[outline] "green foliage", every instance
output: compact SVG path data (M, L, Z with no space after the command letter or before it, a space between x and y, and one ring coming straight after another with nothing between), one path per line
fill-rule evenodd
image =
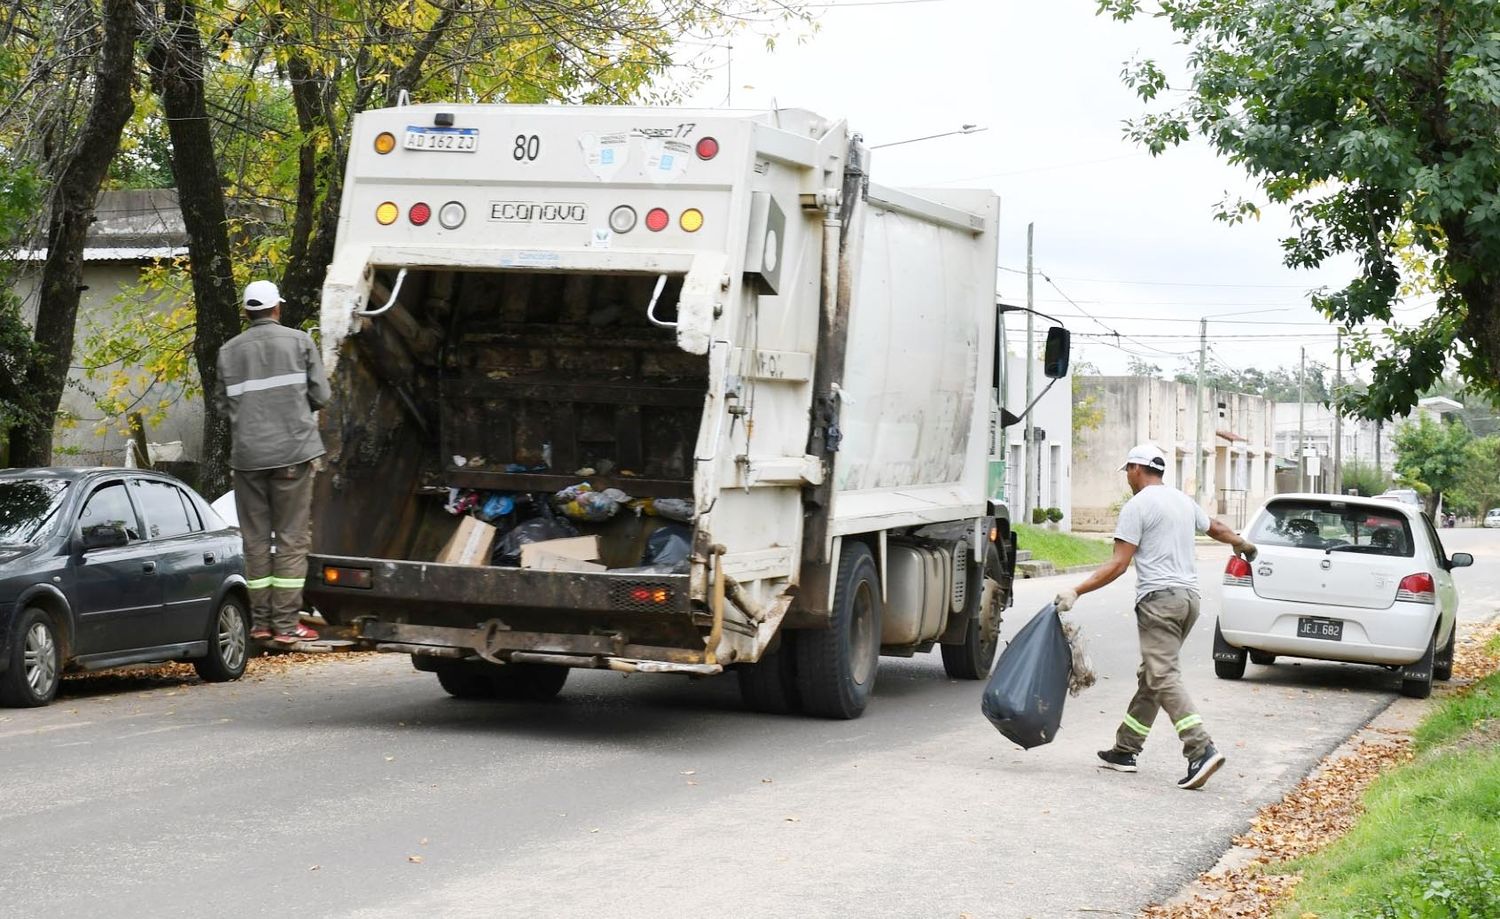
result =
M1312 301L1330 318L1353 330L1351 357L1374 368L1370 389L1340 394L1347 408L1374 419L1405 414L1452 360L1473 387L1500 394L1500 133L1494 129L1500 100L1500 3L1484 0L1163 0L1158 12L1186 47L1191 85L1173 87L1161 67L1149 60L1128 64L1122 76L1148 106L1147 114L1127 125L1126 134L1156 155L1196 134L1255 181L1263 201L1288 208L1296 231L1282 243L1287 266L1310 269L1353 256L1359 272L1342 290L1317 292ZM1402 326L1394 306L1420 288L1436 297L1436 313L1428 320ZM1141 0L1097 0L1098 11L1122 21L1142 13ZM1218 217L1233 224L1259 213L1256 201L1224 200Z
M1463 472L1471 436L1468 430L1460 423L1435 421L1424 413L1416 422L1403 422L1397 428L1395 442L1397 472L1409 483L1420 490L1425 486L1429 513L1435 513L1442 494L1458 487Z
M1455 499L1468 512L1481 516L1489 509L1500 505L1500 435L1491 435L1470 441L1465 448L1464 461L1460 470L1454 494Z
M1050 507L1045 510L1045 516L1047 521L1053 523L1060 523L1064 517L1063 511L1057 507Z
M1281 367L1267 372L1256 368L1236 369L1221 365L1211 365L1205 369L1204 384L1207 388L1220 391L1252 394L1276 402L1297 402L1300 393L1307 402L1324 404L1332 400L1330 384L1332 375L1327 364L1311 360L1306 367L1305 374L1300 374L1297 367ZM1196 361L1185 360L1174 379L1180 383L1197 384Z
M20 302L13 287L16 264L8 252L25 238L25 225L35 213L40 184L34 171L24 166L8 168L0 167L0 443L4 442L7 432L15 425L36 418L38 410L33 395L20 384L35 353L32 331L22 315Z
M1372 463L1351 462L1344 465L1342 479L1345 489L1354 489L1360 496L1370 497L1381 493L1389 489L1391 480L1389 474L1382 472Z
M1500 872L1500 849L1481 848L1470 843L1461 835L1453 835L1444 840L1431 839L1423 850L1413 873L1404 878L1402 884L1387 894L1376 915L1380 919L1483 919L1494 916L1500 908Z
M1043 508L1038 507L1031 510L1031 524L1039 526L1047 522L1047 510Z
M1136 356L1131 356L1127 365L1127 375L1138 377L1160 377L1163 369L1158 365Z
M1088 432L1098 429L1103 423L1104 413L1096 391L1082 389L1075 386L1072 398L1072 425L1073 453L1075 462L1087 459L1087 450L1082 443Z

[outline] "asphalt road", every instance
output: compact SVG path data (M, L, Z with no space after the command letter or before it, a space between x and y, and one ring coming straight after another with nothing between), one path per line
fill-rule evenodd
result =
M1173 784L1185 766L1166 720L1159 721L1136 776L1098 770L1093 751L1108 745L1133 686L1137 649L1129 606L1132 574L1079 604L1101 682L1069 704L1058 741L1025 753L1002 739L978 713L980 684L948 681L936 655L882 660L877 697L863 719L847 723L755 715L740 711L733 681L578 673L553 705L453 701L401 656L361 656L228 685L159 684L128 677L72 681L51 709L0 712L0 914L11 916L331 916L364 917L619 916L982 917L1130 915L1211 864L1258 808L1292 786L1319 758L1393 700L1395 677L1379 669L1305 662L1251 668L1238 684L1215 680L1208 655L1225 548L1202 550L1206 613L1185 651L1187 681L1228 764L1201 792L1183 792ZM1444 531L1449 548L1474 551L1478 565L1457 573L1467 618L1487 618L1500 609L1500 531ZM1022 582L1005 628L1008 636L1064 583L1071 577Z

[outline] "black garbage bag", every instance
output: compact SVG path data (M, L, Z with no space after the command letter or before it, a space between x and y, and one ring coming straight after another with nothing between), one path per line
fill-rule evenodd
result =
M555 539L579 537L579 530L565 518L539 517L518 524L500 537L492 551L491 564L498 566L519 567L522 547L529 544Z
M652 533L648 538L642 565L667 573L686 573L690 568L690 560L692 548L693 527L673 522L664 526Z
M1072 661L1072 654L1054 603L1048 603L1022 628L1001 654L984 692L981 707L984 714L1000 733L1027 750L1051 742L1058 731L1068 690Z

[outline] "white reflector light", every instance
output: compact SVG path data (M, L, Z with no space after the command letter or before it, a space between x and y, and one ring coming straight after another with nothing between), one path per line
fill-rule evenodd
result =
M444 204L439 211L439 221L444 228L454 229L462 225L466 217L466 210L460 202L451 201Z
M635 227L637 222L637 215L635 210L627 205L620 205L613 209L609 217L609 224L614 233L627 233Z

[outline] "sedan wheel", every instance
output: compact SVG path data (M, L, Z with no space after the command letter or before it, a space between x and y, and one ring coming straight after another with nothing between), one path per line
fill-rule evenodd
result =
M17 637L10 666L0 678L0 704L19 707L38 707L50 703L55 696L59 685L62 660L60 646L55 627L49 615L41 609L32 608L24 611L17 622Z
M248 617L238 601L233 598L226 598L221 604L216 615L210 625L207 656L194 662L194 667L200 677L208 682L226 682L239 679L245 671L248 659L249 637Z

